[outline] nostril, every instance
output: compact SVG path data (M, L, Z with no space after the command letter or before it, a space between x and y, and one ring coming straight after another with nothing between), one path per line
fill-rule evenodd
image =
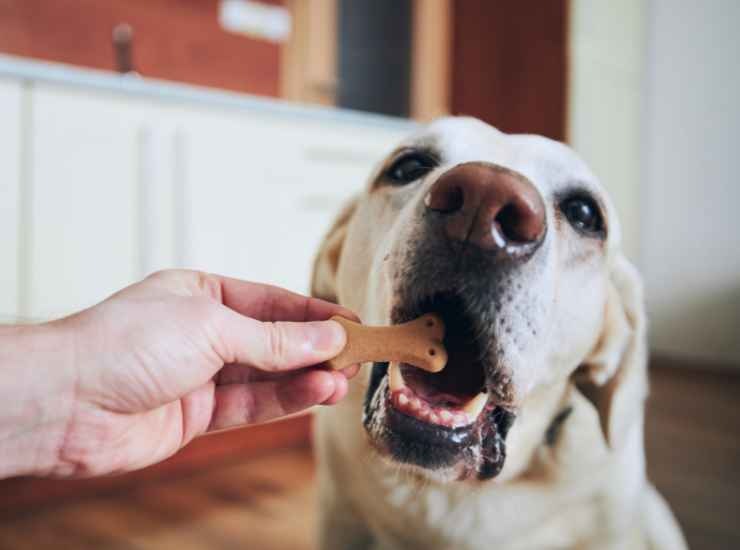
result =
M461 209L464 203L464 193L461 187L454 185L440 188L434 188L428 193L425 199L425 203L428 208L435 211L445 213L455 212Z
M513 202L502 208L495 218L495 222L499 227L501 232L507 241L512 242L524 243L537 240L541 235L543 227L536 212L534 212L520 204Z
M529 240L522 233L520 229L520 223L521 217L516 206L513 204L508 204L496 215L495 220L503 235L507 241L521 242Z

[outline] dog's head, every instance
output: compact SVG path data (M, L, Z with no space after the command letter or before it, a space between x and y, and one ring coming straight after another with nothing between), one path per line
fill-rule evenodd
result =
M505 134L473 118L446 118L433 123L403 143L377 168L366 191L342 213L322 245L314 271L313 294L351 307L369 324L401 323L427 312L436 312L445 320L448 363L443 372L434 375L405 364L375 363L365 381L363 423L371 442L385 457L432 477L443 479L492 478L500 472L505 460L507 434L533 394L579 376L593 384L589 393L600 414L602 429L611 443L619 436L621 394L640 391L644 383L625 383L639 376L643 358L641 296L634 272L619 252L619 225L608 196L582 161L566 146L539 136Z

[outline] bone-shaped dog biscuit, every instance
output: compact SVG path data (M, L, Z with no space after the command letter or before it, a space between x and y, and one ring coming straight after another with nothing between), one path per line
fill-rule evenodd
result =
M436 314L426 314L416 319L399 325L387 326L366 326L338 316L331 317L343 326L347 335L347 342L341 353L326 363L333 369L342 369L357 363L398 361L410 364L430 372L439 372L445 367L447 360L447 353L442 343L445 329L442 321Z

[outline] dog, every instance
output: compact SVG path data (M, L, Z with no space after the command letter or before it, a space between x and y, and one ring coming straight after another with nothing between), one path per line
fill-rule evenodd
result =
M645 318L640 276L620 251L620 227L613 204L588 167L565 145L537 135L509 135L471 117L450 117L437 120L406 140L376 169L365 191L342 210L318 251L312 278L312 294L355 310L366 324L398 324L429 312L440 314L446 326L447 365L439 375L404 364L375 363L363 369L343 403L317 412L315 429L320 507L320 547L324 549L683 549L686 542L667 504L646 479L643 440L644 403L647 393Z

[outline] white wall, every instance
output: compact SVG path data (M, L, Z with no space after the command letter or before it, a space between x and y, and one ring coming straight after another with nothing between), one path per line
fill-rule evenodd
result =
M639 220L641 108L644 67L646 7L645 0L571 0L569 44L570 65L568 107L568 141L586 161L608 190L617 208L623 228L623 242L626 253L634 262L639 258L640 240Z
M740 364L740 31L740 3L736 0L715 0L704 2L689 0L651 0L648 13L648 61L645 86L644 153L642 227L642 259L652 324L652 345L657 350Z
M740 128L740 2L733 0L692 1L688 0L571 0L569 103L568 141L583 156L612 195L622 220L624 248L645 277L651 329L651 346L654 351L740 366L740 212L740 163L738 159Z

